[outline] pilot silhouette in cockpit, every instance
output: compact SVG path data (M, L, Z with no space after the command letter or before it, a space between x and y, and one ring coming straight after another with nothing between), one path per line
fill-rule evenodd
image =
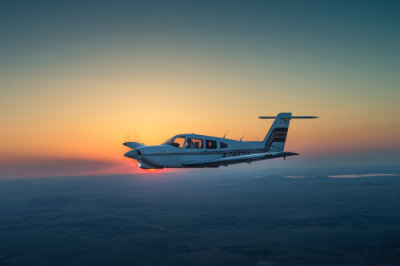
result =
M191 138L189 138L187 139L186 148L193 148L194 147L193 142Z

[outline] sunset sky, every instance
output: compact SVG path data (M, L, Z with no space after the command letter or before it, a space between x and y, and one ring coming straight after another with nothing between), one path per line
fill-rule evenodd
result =
M400 1L278 1L218 1L10 1L0 5L0 148L0 176L28 176L121 173L132 171L131 162L122 156L127 149L120 144L131 139L151 145L158 144L178 133L194 133L222 136L229 130L227 137L238 139L245 133L244 140L262 140L272 121L258 120L259 115L274 115L280 112L291 112L295 115L318 115L318 120L292 121L285 149L302 154L278 166L301 165L323 166L399 164L400 147ZM257 167L273 167L274 161L256 163Z

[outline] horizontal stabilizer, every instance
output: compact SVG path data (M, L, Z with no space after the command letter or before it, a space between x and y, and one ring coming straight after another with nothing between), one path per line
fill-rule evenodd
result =
M288 117L283 118L285 119L308 119L319 118L316 116L292 116ZM276 116L261 116L258 118L263 119L274 119L278 117Z

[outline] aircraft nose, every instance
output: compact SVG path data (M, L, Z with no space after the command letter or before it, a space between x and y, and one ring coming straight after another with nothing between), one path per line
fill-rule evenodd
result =
M139 153L135 150L132 150L124 154L125 157L132 158L136 158L138 154Z

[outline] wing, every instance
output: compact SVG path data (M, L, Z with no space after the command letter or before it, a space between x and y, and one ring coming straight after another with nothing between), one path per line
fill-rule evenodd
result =
M183 163L182 165L186 167L218 167L223 165L226 166L230 164L244 163L245 162L250 163L254 161L284 157L284 158L288 156L299 155L298 153L288 152L272 152L267 153L263 153L247 155L238 156L230 157L223 158L210 161L201 161L203 162L195 161L188 161Z

